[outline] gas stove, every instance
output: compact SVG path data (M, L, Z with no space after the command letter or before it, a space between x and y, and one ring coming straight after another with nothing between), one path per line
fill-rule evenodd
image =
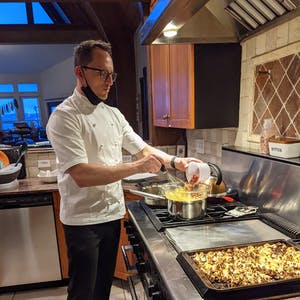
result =
M167 207L151 207L146 204L144 200L140 200L140 205L146 213L149 218L157 231L162 231L168 228L172 228L176 227L196 225L234 221L247 220L256 219L260 218L258 212L252 214L236 217L231 216L226 214L227 212L236 208L246 206L244 204L238 201L231 202L227 202L221 199L217 199L213 201L208 202L206 214L204 217L189 220L171 216L168 212Z

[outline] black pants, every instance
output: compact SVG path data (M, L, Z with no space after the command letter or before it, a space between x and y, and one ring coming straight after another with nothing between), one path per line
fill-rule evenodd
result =
M70 279L68 289L68 300L108 300L109 296L116 264L116 259L120 234L120 220L110 222L101 224L80 226L74 226L64 225L65 236L68 249L69 267L69 273Z

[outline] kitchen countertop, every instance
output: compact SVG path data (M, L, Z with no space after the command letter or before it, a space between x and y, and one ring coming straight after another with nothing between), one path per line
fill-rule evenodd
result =
M19 179L18 182L18 186L10 189L9 188L0 190L0 196L5 195L5 196L12 195L21 194L32 193L36 193L53 192L58 191L58 188L57 183L44 183L38 178L28 178L24 179Z
M5 195L13 195L20 194L33 193L54 192L58 191L58 187L57 183L45 183L40 180L42 179L36 178L26 178L24 179L19 179L18 182L18 186L14 188L0 189L0 196ZM136 184L137 183L132 183L124 182L123 180L122 184L124 191L128 191L130 189L137 189Z

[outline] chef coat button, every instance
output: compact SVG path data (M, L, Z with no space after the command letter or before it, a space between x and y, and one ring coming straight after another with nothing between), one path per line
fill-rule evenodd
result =
M93 127L96 127L96 124L92 124Z

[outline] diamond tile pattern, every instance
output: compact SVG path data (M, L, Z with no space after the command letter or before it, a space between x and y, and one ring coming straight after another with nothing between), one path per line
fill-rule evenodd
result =
M259 65L256 66L255 81L254 104L252 130L252 134L260 134L262 130L263 121L268 118L272 118L278 135L281 135L287 137L300 137L300 52L283 57L277 60Z

